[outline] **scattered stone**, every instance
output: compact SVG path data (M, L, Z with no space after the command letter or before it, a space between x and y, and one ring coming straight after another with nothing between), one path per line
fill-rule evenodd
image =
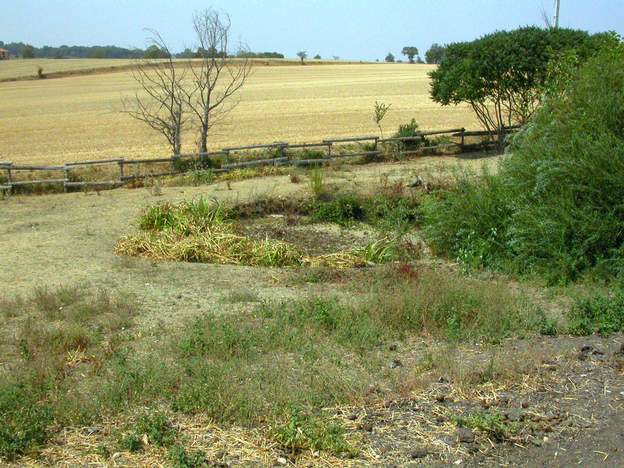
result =
M407 185L411 188L415 188L423 185L423 180L420 176L416 176L414 180L409 184Z
M283 457L279 457L278 459L277 457L277 463L281 465L285 465L289 462L288 461L287 459Z
M357 428L364 431L368 432L372 432L373 430L373 424L369 422L364 422L359 424L358 424Z
M596 355L601 356L605 354L604 351L603 351L599 349L594 349L592 352L593 355Z
M475 440L475 436L472 430L465 428L461 427L457 429L457 434L459 442L464 443L473 443Z
M215 454L215 458L221 460L219 459L223 459L226 455L226 454L225 450L220 450Z
M402 362L401 361L397 359L393 359L390 363L389 366L391 369L395 369L403 366Z
M429 453L429 451L425 448L418 448L411 452L410 457L410 458L414 460L416 459L425 458Z
M358 416L357 415L356 413L351 413L348 417L348 419L352 421L356 420Z
M447 395L446 394L442 392L439 392L434 395L434 399L438 402L442 403L443 402L447 399Z
M526 400L522 401L520 405L524 409L528 408L530 406L530 402Z
M505 393L500 393L498 396L498 401L503 404L508 404L511 398L509 394Z
M397 350L397 346L396 344L392 344L389 346L389 350L391 351L395 351Z

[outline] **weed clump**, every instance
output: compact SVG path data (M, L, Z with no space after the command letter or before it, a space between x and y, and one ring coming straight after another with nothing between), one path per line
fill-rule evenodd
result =
M582 336L597 333L605 335L624 331L624 291L620 288L615 291L613 295L609 296L595 296L591 298L577 301L573 306L568 317L568 330L570 334Z
M52 421L52 413L50 407L38 401L40 397L37 391L28 385L16 383L0 385L0 419L2 423L0 427L0 458L13 459L18 456L26 454L44 444L48 437L48 426Z
M301 264L302 254L294 247L286 243L268 239L260 241L236 234L232 223L221 204L201 199L184 202L178 205L164 204L151 207L140 217L138 225L142 232L133 236L122 238L115 247L115 253L134 256L143 256L159 260L228 264L242 264L258 266L292 266Z

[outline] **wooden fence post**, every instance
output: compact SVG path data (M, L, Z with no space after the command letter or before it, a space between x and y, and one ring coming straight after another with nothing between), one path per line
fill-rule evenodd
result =
M119 166L120 173L120 177L119 179L120 183L123 183L124 177L124 159L122 159L118 162Z
M461 132L461 141L460 146L462 151L463 151L465 142L465 128L462 128L460 134Z
M63 186L65 194L68 190L68 182L70 182L69 175L69 168L66 164L64 167L64 181Z

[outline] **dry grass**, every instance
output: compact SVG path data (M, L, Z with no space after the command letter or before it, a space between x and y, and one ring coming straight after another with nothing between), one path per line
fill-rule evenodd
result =
M212 149L241 144L264 143L279 140L294 142L319 141L324 138L378 133L372 118L372 110L376 99L393 105L384 122L384 128L391 132L400 124L415 118L425 129L445 127L477 127L471 114L465 107L443 108L429 100L429 80L427 74L431 66L413 66L404 64L339 64L341 65L258 67L240 96L241 102L231 115L228 123L216 129L210 143ZM0 150L2 158L18 163L57 163L89 159L104 159L112 157L150 157L168 155L168 149L161 138L143 125L120 113L120 96L134 93L136 86L128 70L120 72L70 77L59 79L0 83L0 126L4 130ZM193 150L195 138L191 131L185 133L186 150ZM35 67L35 61L22 65Z

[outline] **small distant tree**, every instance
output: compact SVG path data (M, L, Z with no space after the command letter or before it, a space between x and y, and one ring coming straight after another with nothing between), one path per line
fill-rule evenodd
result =
M332 57L334 61L336 61L340 60L340 57L338 56L334 56Z
M425 59L428 64L440 64L444 56L445 52L445 47L444 47L437 43L433 43L430 47L425 54Z
M425 64L425 60L424 62L423 59L418 55L416 58L416 63L419 64Z
M156 44L151 44L145 51L143 55L144 59L159 59L170 58L171 54L166 50Z
M409 61L409 63L415 63L414 61L414 57L418 55L419 52L417 48L412 46L404 46L401 53L407 57Z
M323 58L319 55L321 54L318 54L314 56L314 59L316 60L320 60Z
M396 62L395 61L395 57L392 53L388 53L388 54L385 58L385 62L392 63Z
M131 98L127 97L122 99L123 111L133 118L142 122L165 137L174 155L181 154L181 137L182 129L186 119L183 89L184 85L185 69L176 67L166 44L158 32L152 30L152 45L157 49L166 52L166 61L151 59L138 60L132 71L133 78L139 84L140 90Z
M35 50L33 46L28 44L23 46L21 50L21 54L22 58L27 59L31 59L35 57Z
M391 107L391 104L386 104L382 102L378 102L376 101L374 105L374 110L373 119L375 123L379 129L380 133L382 139L384 139L383 130L381 124L382 121Z
M297 56L300 58L302 66L304 63L304 61L307 57L307 52L305 51L299 51L298 53L297 51Z
M194 62L189 66L190 84L182 88L184 93L186 105L191 113L198 121L198 149L200 153L208 153L208 139L210 129L226 117L229 112L239 103L235 98L237 93L245 84L252 71L252 63L250 59L244 58L234 61L228 59L227 54L230 37L231 22L228 13L220 13L210 8L196 13L193 17L193 24L198 44L197 50L201 52L199 61Z

